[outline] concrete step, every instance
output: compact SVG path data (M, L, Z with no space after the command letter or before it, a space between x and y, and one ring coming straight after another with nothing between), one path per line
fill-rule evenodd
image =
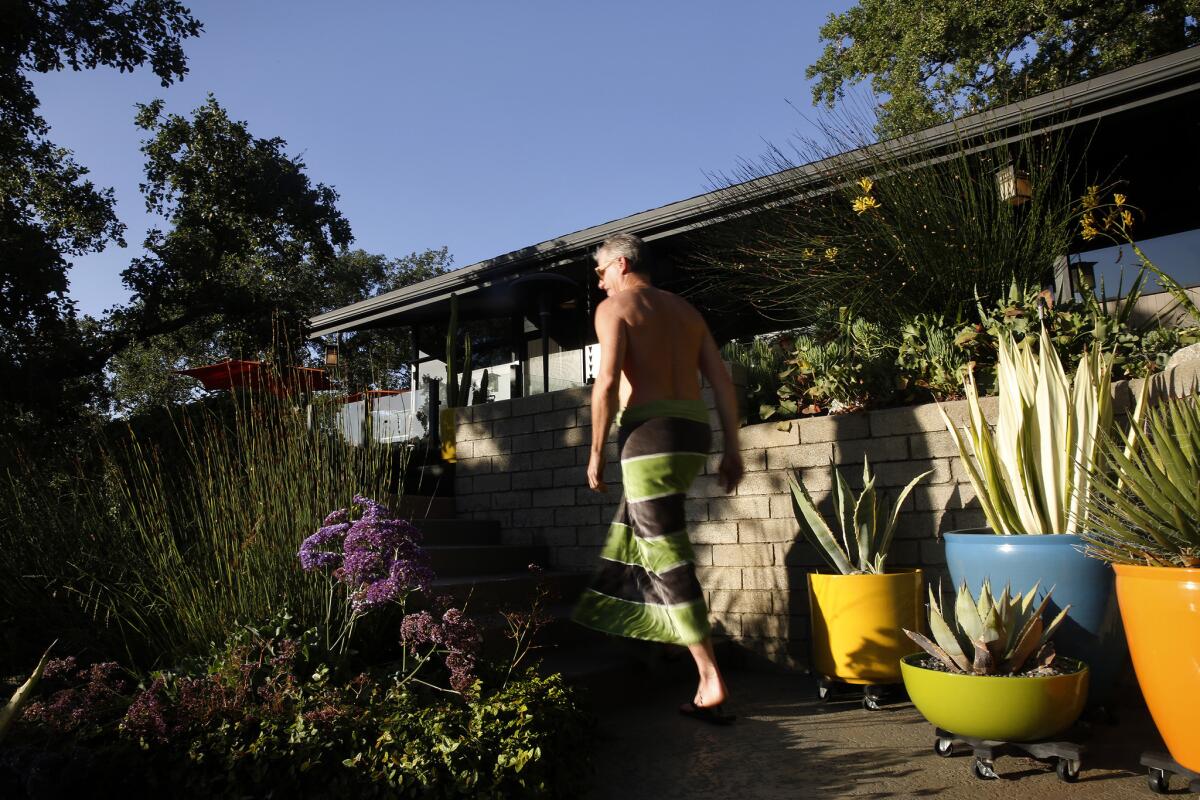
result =
M453 519L455 515L454 497L435 497L416 495L404 495L393 508L397 516L412 521L431 519Z
M444 519L419 519L412 522L424 535L424 543L428 546L499 545L500 541L500 524L495 521Z
M465 545L439 545L425 546L430 556L435 574L445 577L513 573L527 569L528 565L546 563L548 554L545 546Z
M537 576L524 569L507 573L445 576L434 581L433 592L447 594L458 603L469 601L469 608L472 614L490 612L503 607L523 611L529 609L537 592L539 581L543 582L560 602L573 603L587 583L592 574L582 572L548 571Z

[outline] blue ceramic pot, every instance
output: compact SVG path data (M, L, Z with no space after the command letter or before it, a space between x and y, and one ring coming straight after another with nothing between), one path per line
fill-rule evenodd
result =
M986 529L945 534L947 566L956 588L965 580L976 597L985 578L989 578L995 595L1008 583L1014 592L1024 593L1040 580L1040 593L1053 588L1053 595L1044 618L1048 624L1066 604L1071 606L1068 616L1054 637L1055 648L1061 654L1079 659L1088 664L1092 673L1089 694L1089 706L1107 705L1117 682L1128 669L1128 655L1114 588L1114 572L1108 564L1082 554L1082 539L1074 535L995 535Z

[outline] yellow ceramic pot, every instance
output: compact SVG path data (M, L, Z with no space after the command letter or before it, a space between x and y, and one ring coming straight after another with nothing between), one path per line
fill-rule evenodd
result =
M925 628L923 602L924 583L921 569L890 572L878 575L831 575L810 573L808 583L811 614L813 669L822 676L853 684L898 683L902 680L899 663L901 658L920 649L903 633L902 628L923 632Z
M1085 665L1071 674L1042 677L965 675L927 669L915 664L926 656L922 654L907 657L901 662L905 687L914 705L930 723L948 732L965 737L999 741L1026 742L1047 738L1068 729L1082 712L1088 689L1088 671Z
M1173 759L1189 770L1200 772L1200 569L1157 567L1114 564L1118 602L1137 678L1152 718Z

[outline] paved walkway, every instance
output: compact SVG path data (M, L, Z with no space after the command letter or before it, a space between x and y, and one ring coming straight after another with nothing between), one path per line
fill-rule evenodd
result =
M1058 781L1051 765L1030 758L1005 756L995 761L999 779L985 782L970 775L971 756L940 758L932 751L933 731L909 702L897 703L875 712L862 709L859 694L842 696L827 704L816 701L814 683L805 676L736 672L729 676L739 721L729 729L706 725L679 715L674 709L688 696L688 685L651 680L643 693L624 704L604 704L598 714L597 776L589 800L633 800L637 798L678 798L736 800L759 798L921 798L1036 798L1107 800L1154 797L1146 785L1145 770L1137 763L1142 749L1162 746L1143 707L1121 708L1121 725L1094 725L1079 781L1073 785ZM1182 779L1172 781L1173 792L1187 795Z

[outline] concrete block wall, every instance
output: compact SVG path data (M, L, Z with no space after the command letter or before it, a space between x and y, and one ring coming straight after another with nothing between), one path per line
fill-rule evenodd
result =
M722 437L714 430L714 454L688 494L687 517L699 575L717 632L782 666L803 666L807 661L808 618L807 573L824 567L823 559L800 535L787 486L787 475L796 474L831 520L832 462L855 489L861 488L863 455L869 458L888 505L916 474L930 472L905 502L888 564L898 567L921 567L934 582L945 572L942 533L986 525L962 462L935 403L856 414L741 427L738 442L747 471L735 494L725 495L716 476ZM594 567L620 496L620 479L614 431L610 433L607 470L609 495L595 495L585 485L591 431L590 389L574 389L460 410L456 508L460 517L499 520L507 543L549 545L553 567L580 570ZM1189 368L1173 370L1158 393L1185 393L1200 375L1196 361ZM943 403L946 413L960 426L968 417L966 401ZM1136 385L1114 385L1117 412L1127 408ZM996 397L981 400L985 416L994 424L997 412Z

